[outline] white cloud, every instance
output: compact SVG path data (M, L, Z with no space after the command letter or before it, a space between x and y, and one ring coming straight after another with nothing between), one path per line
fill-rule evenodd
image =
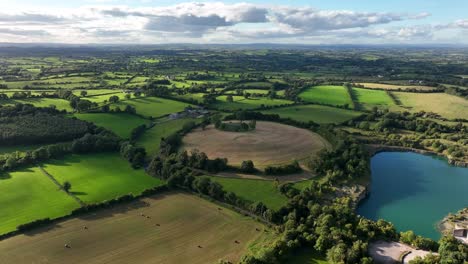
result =
M162 7L152 7L132 8L125 6L112 5L111 1L105 6L85 6L74 9L17 10L0 13L0 42L8 41L15 42L19 41L66 42L76 43L95 42L142 43L181 42L266 42L270 41L289 42L299 41L308 42L319 42L324 40L338 43L353 42L359 37L370 43L419 40L431 42L435 32L451 29L459 30L468 28L468 19L455 21L445 25L425 25L395 26L405 21L423 19L431 15L427 13L411 14L367 12L361 12L345 10L320 10L308 7L261 5L246 3L227 4L220 2L190 2Z

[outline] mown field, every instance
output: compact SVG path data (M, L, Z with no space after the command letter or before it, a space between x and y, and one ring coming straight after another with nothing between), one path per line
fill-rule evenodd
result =
M148 121L138 116L126 113L81 113L73 115L79 119L81 119L90 122L114 132L119 136L125 139L129 138L132 130L136 127L140 125L148 123Z
M269 106L286 105L294 103L290 100L282 99L271 99L263 97L245 99L244 96L233 96L233 102L227 102L227 96L223 95L217 97L217 102L211 106L221 110L228 110L251 109L255 109L259 108L263 106Z
M74 209L78 208L80 205L57 186L36 167L18 170L14 172L4 173L0 174L0 202L1 206L0 215L0 235L15 230L18 225L27 223L37 219L50 218L56 218L68 214ZM0 262L4 261L3 257Z
M362 114L362 113L356 111L339 108L332 107L319 105L301 105L297 106L294 106L278 108L267 110L261 111L266 114L277 114L284 118L290 118L297 121L304 122L312 121L319 124L340 123L347 121L358 116Z
M311 102L332 105L337 105L341 106L347 104L351 107L351 99L348 93L344 87L338 86L325 85L321 86L310 87L303 91L299 96L303 100L306 102Z
M395 105L391 98L385 91L379 90L374 90L358 88L353 88L353 93L354 93L356 97L358 102L363 108L368 110L374 108L372 107L386 108L391 107L389 106Z
M152 97L144 97L140 98L136 98L128 100L120 101L117 103L111 105L111 108L119 107L124 110L126 105L130 105L136 108L136 112L141 115L148 117L159 117L173 113L183 111L185 107L189 106L191 104L184 103L177 101L162 98Z
M182 129L185 124L192 121L200 121L195 119L187 118L177 119L173 120L167 119L157 120L155 126L145 131L143 135L137 140L137 145L141 146L145 148L149 156L156 155L159 151L161 139L166 137Z
M60 160L53 160L43 165L44 169L62 184L66 181L70 182L72 186L71 192L80 199L87 203L96 203L130 193L137 194L141 193L143 190L163 184L163 182L159 179L148 176L143 170L136 170L132 169L129 163L122 159L118 153L97 153L99 154L75 155L70 155Z
M47 226L28 233L0 241L0 250L2 254L1 263L125 263L216 263L221 259L235 263L249 250L249 245L274 240L274 234L263 225L239 214L194 196L180 193L173 193L146 198L61 222L53 226ZM63 244L69 244L70 248L66 248Z
M392 92L401 102L404 107L408 110L414 112L422 111L429 112L433 112L438 114L443 117L451 119L460 118L468 118L468 101L460 97L443 93L414 93L396 92Z
M205 152L208 157L212 159L217 158L227 158L230 165L239 165L246 160L252 160L254 164L257 168L262 168L268 165L278 165L292 162L294 160L301 160L315 155L321 150L328 147L329 143L319 135L308 130L272 122L266 122L262 121L256 123L256 130L247 132L233 132L218 130L211 125L204 129L197 129L186 135L183 139L183 148L188 151L195 149Z
M261 202L271 209L276 210L280 209L282 206L286 205L288 200L286 196L282 195L277 188L275 181L248 179L229 178L213 176L208 177L214 181L222 185L224 190L235 193L237 195L242 198L252 202Z

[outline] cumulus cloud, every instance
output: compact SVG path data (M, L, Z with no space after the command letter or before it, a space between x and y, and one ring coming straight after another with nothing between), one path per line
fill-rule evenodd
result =
M392 23L428 18L429 13L409 14L405 13L352 11L346 10L321 10L309 7L301 7L266 5L246 3L226 4L222 2L188 2L169 6L135 8L126 6L85 6L73 9L18 10L12 13L0 13L0 27L10 28L10 33L0 32L4 34L23 36L28 33L37 37L49 35L44 41L59 39L68 42L89 42L114 41L134 43L181 42L202 41L257 42L279 40L306 40L335 39L338 43L358 37L370 40L391 40L431 39L434 32L449 29L461 29L468 28L468 20L458 20L446 25L395 27ZM7 40L15 41L14 37L2 38Z

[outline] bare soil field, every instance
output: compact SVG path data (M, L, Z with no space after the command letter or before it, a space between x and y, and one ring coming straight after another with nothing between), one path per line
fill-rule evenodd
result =
M227 158L230 165L239 165L246 160L252 160L255 166L259 168L269 165L276 165L288 163L295 159L301 160L316 154L321 150L329 146L328 142L320 136L307 130L277 123L269 122L257 122L256 130L247 132L231 132L218 130L212 126L208 126L205 130L197 129L183 138L183 148L190 152L191 150L196 149L206 153L209 158Z
M172 193L143 199L57 223L53 225L37 229L31 232L0 241L1 263L89 263L216 263L221 259L237 262L253 242L258 245L274 234L263 225L239 214L211 203L193 195L181 193Z

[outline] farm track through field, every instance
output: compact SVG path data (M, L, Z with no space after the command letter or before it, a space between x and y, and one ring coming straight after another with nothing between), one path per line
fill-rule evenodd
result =
M43 174L51 180L54 184L58 186L60 190L61 190L71 197L82 206L83 206L87 205L81 200L77 197L71 193L70 192L66 192L61 184L50 174L41 166L38 166L38 167Z

